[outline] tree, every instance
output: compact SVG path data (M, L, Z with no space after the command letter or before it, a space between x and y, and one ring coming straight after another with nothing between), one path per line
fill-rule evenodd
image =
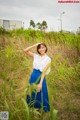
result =
M33 20L30 20L30 27L31 25L34 29L35 28L35 24Z
M41 30L41 23L37 22L39 23L36 24L37 28Z
M46 30L48 28L47 23L48 22L44 21L42 23L42 30Z
M45 30L44 31L48 28L46 21L42 21L42 23L39 22L36 24L37 28L41 30L41 31Z

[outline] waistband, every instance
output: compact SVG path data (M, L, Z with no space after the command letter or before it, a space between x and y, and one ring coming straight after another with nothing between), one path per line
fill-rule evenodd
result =
M43 73L38 69L33 69L34 72L38 72Z

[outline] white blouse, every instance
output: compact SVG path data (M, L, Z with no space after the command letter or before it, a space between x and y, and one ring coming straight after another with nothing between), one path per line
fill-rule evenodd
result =
M50 63L51 62L51 58L46 54L43 56L42 56L38 54L35 54L34 52L33 63L33 68L35 69L39 69L41 72L45 69L46 65ZM46 72L46 74L49 74L50 70L50 66Z

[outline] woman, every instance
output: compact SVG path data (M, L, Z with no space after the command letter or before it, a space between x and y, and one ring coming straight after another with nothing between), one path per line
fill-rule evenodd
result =
M45 43L38 43L33 45L29 47L28 47L25 49L24 50L25 53L30 56L33 57L33 72L31 74L29 81L30 85L33 85L31 84L36 83L37 85L37 89L36 89L33 91L31 97L29 94L26 96L26 100L28 104L33 103L33 106L36 108L40 108L38 109L42 108L45 112L49 112L50 110L50 108L49 101L47 88L45 75L46 76L50 71L50 67L51 59L46 53L47 51L47 47ZM30 51L33 47L37 47L37 50L38 54L36 54Z

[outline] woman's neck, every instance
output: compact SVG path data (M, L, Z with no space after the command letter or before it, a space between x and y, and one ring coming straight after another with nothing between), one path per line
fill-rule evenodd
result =
M45 54L41 54L40 56L42 57L46 55L46 52Z

